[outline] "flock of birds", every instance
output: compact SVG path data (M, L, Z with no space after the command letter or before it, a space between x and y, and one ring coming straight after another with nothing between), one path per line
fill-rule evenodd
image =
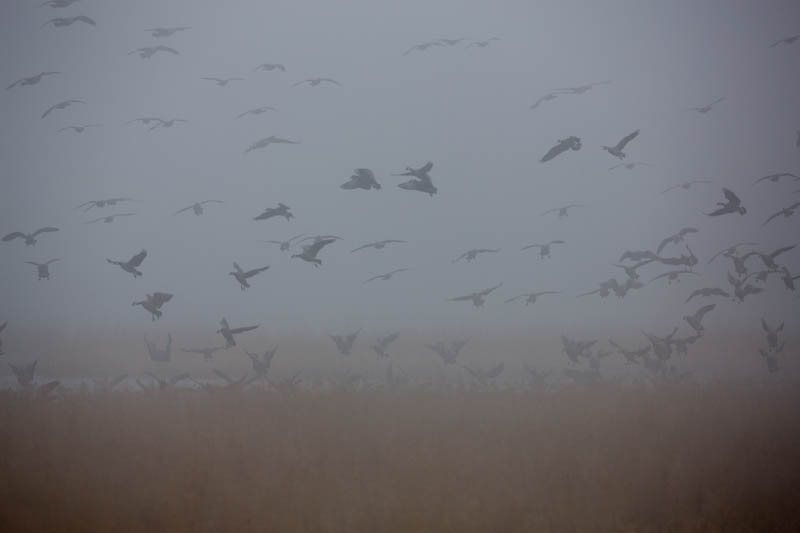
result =
M799 278L782 259L797 246L792 244L773 250L762 249L757 242L733 243L709 258L707 264L724 257L731 265L725 282L693 290L686 299L687 305L698 300L718 299L689 310L683 319L688 335L677 336L682 327L674 326L667 336L642 331L643 343L630 349L609 338L608 349L600 348L597 340L577 340L562 335L561 343L568 362L563 375L581 384L601 381L600 362L615 353L642 369L651 380L679 379L683 377L670 362L674 354L683 354L707 333L702 320L725 299L743 303L747 297L764 292L768 278L778 277L790 292ZM623 274L622 279L610 278L575 296L625 297L628 293L660 280L677 284L686 276L700 276L696 269L700 261L687 242L701 229L688 226L660 241L652 250L625 250L615 265ZM226 388L242 388L253 383L266 383L277 388L294 388L303 380L298 373L280 380L271 378L270 370L277 346L258 354L244 350L251 363L251 371L236 380L218 369L214 371ZM290 256L319 268L324 263L320 256L327 247L343 239L339 236L297 234L286 240L266 240L261 242L277 245L281 252L295 252ZM233 326L223 317L216 332L222 338L220 346L183 348L183 352L202 355L204 361L213 361L214 355L237 346L237 337L259 328L258 323ZM411 178L396 187L434 198L439 192L432 177L433 161L416 168L410 166L392 175ZM780 339L785 324L771 326L762 319L766 345L758 351L770 373L779 372L778 356L786 347ZM609 169L653 166L643 162L627 162L627 152L642 132L637 128L612 145L598 147L620 162ZM710 218L732 215L744 216L749 213L739 195L729 188L721 188L722 199L705 214ZM403 55L462 45L484 48L501 39L494 37L482 40L459 39L438 39L411 46ZM132 304L145 310L153 322L159 319L174 296L167 292L152 292ZM149 372L150 381L135 379L142 390L169 389L186 380L211 391L216 385L194 381L187 373L166 379ZM465 339L425 345L447 367L459 364ZM346 191L383 189L372 169L358 168L339 188ZM107 259L108 263L137 279L142 277L148 251L142 249L128 258ZM447 298L447 302L466 303L481 309L503 286L502 281L490 287ZM505 371L503 361L484 369L460 365L476 386L487 387ZM580 86L555 89L533 102L531 111L553 99L584 94L611 81L601 81ZM15 231L2 236L2 243L22 242L34 247L43 238L60 230L48 225L31 232ZM266 264L244 269L235 261L229 274L243 292L250 288L254 278L271 268ZM570 136L557 141L539 160L543 164L584 147L580 137ZM540 298L561 296L566 292L556 287L507 296L505 303L523 302L526 306L538 304ZM76 207L86 214L137 202L133 198L115 197L88 201ZM172 335L168 335L167 343L162 347L144 337L150 359L158 364L172 360ZM252 221L262 222L277 218L290 222L295 217L288 205L279 203L254 216ZM346 334L329 336L337 351L345 357L353 353L361 329ZM392 332L377 338L369 347L378 359L390 359L389 348L402 333ZM536 250L541 260L550 259L556 248L568 244L563 239L524 245L519 251ZM27 388L34 383L37 360L25 365L10 365L20 385ZM244 155L274 145L295 145L301 142L273 135L254 142L243 151ZM130 120L153 130L187 122L179 118L140 117ZM50 18L44 25L62 28L76 24L97 25L91 17L82 15ZM183 207L174 213L200 216L212 205L224 204L224 200L208 199ZM473 248L458 255L451 262L473 263L482 255L502 252L500 248ZM130 51L146 60L159 53L180 55L177 49L159 44ZM8 86L7 90L33 86L60 72L49 71L18 80ZM753 184L800 181L800 176L787 171L759 177ZM408 242L396 238L362 244L349 252L356 253L366 249L381 250ZM798 201L765 216L762 225L793 216L800 206ZM147 28L152 38L165 39L192 28L185 26ZM86 105L84 100L70 99L52 105L42 113L42 120L73 105ZM408 378L389 364L383 382L391 386L409 382ZM60 259L54 258L42 263L27 261L35 267L38 280L50 280L50 267ZM136 216L132 211L105 213L85 223L112 223L119 217ZM95 381L95 388L109 391L127 380L127 375ZM571 211L586 207L582 204L570 204L547 210L542 215L556 214L558 218L568 217ZM342 85L332 78L315 77L296 82L294 86ZM341 386L366 386L366 378L359 374L349 374L337 382ZM365 284L388 280L412 268L401 268L363 280ZM532 384L544 384L549 374L533 366L527 368ZM710 180L692 180L669 187L663 193L689 189L698 184L710 184ZM73 6L80 0L51 0L41 5L59 9ZM235 119L275 111L274 107L264 106L240 113ZM62 127L58 132L71 131L79 135L100 123ZM723 96L706 105L689 109L704 115L725 100ZM263 63L254 70L286 72L283 64ZM244 78L201 78L222 87ZM58 381L51 381L36 389L47 395L59 387ZM795 44L800 34L776 41L771 47ZM642 281L642 270L655 269L648 281ZM0 334L8 327L6 321L0 327ZM800 147L800 129L795 143Z

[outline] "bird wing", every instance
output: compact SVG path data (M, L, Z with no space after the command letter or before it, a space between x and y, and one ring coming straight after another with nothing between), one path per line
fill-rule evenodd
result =
M221 371L217 369L214 369L213 372L224 381L229 384L233 384L235 382L228 375Z
M158 50L172 53L179 56L179 52L175 49L167 46L162 45L158 45L155 49Z
M706 213L707 216L718 216L729 213L735 212L735 208L733 208L729 206L723 206L710 213Z
M316 255L323 247L331 243L335 242L335 239L322 239L304 247L305 251L312 255Z
M662 240L657 249L656 254L660 254L664 247L668 244L673 240L674 236L670 236Z
M54 227L46 227L39 229L32 234L33 238L34 237L42 233L55 232L59 231L59 229Z
M60 261L60 259L56 258L54 259L52 259L46 262L45 265L49 265L55 262Z
M181 214L182 213L191 209L193 209L194 205L191 205L176 212L175 215Z
M769 254L769 257L774 260L776 258L780 255L795 248L797 246L795 245L790 245L792 246L783 247L776 250Z
M374 246L374 243L369 243L371 244L366 244L356 248L356 249L351 250L351 253L353 253L361 250L367 248Z
M142 251L132 257L128 262L128 264L134 267L139 267L147 256L147 252L143 249Z
M17 238L26 238L26 235L20 232L15 232L8 234L2 238L2 241L7 242L13 240Z
M741 201L738 196L729 189L725 188L723 188L723 193L726 199L732 204L738 206L741 202Z
M521 298L528 296L527 294L522 294L505 300L505 303L510 303L515 301Z
M244 276L247 278L254 276L264 271L268 270L271 267L269 266L253 269L244 273Z
M716 307L716 304L709 304L697 310L694 316L698 321L702 320L703 316L712 310Z
M238 334L257 329L260 325L256 325L254 326L250 326L231 329L230 328L230 333L233 334Z
M156 308L161 306L172 299L173 295L168 293L157 292L152 295L151 299Z
M489 294L498 288L502 286L502 283L497 284L497 285L477 293L477 295L481 296L485 296Z
M762 225L763 226L767 224L774 219L782 215L783 214L783 210L781 210L771 215Z
M626 145L632 140L638 136L641 130L637 130L626 136L619 141L615 147L616 150L623 150Z
M81 21L94 26L97 24L94 20L87 16L81 15L83 16L78 16L73 19L75 21Z
M559 142L548 151L540 160L541 163L551 160L562 153L569 149L569 143L565 142Z

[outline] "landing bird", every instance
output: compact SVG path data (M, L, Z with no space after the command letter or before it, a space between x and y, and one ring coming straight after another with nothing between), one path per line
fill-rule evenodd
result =
M639 135L640 131L641 130L637 130L622 138L616 145L612 147L608 146L602 146L602 148L615 157L619 159L623 159L627 156L623 151L627 144Z
M430 161L423 166L417 169L407 166L405 172L393 174L395 176L413 176L413 179L398 185L398 187L407 190L414 190L426 193L432 196L437 193L438 189L433 184L429 173L434 164Z
M240 78L236 77L232 78L224 78L226 79L211 77L202 77L201 80L211 81L215 82L219 87L225 87L229 83L233 81L245 81L244 78Z
M158 38L162 38L169 37L176 33L191 29L192 28L188 26L178 26L180 27L151 28L143 30L151 34L151 37Z
M660 254L661 251L669 244L678 244L684 241L685 237L690 234L699 232L696 228L688 227L682 229L677 233L666 238L662 240L657 249L656 254Z
M76 209L84 208L85 206L84 212L88 212L91 208L102 208L108 206L114 206L118 203L128 201L135 201L130 198L108 198L110 199L98 200L94 200L86 202L76 207Z
M638 359L647 355L651 350L653 346L650 345L632 350L625 349L615 342L609 339L609 344L617 350L628 362L633 363L638 363Z
M650 164L642 162L632 162L628 163L621 163L613 166L608 169L611 171L621 167L623 167L628 170L633 170L635 167L640 166L654 167L655 165Z
M353 253L364 249L371 248L378 250L384 249L388 244L403 243L407 243L407 241L402 240L390 239L385 240L377 241L360 246L350 251Z
M3 242L8 242L20 238L24 239L26 245L30 246L35 245L37 241L36 237L43 233L56 232L60 229L53 227L44 227L30 234L25 234L21 232L15 232L5 235L2 239Z
M451 341L449 344L439 341L433 344L427 344L424 346L435 353L443 360L444 364L454 364L459 356L460 352L467 343L467 341Z
M747 296L761 293L765 289L745 283L747 279L746 276L743 280L735 279L728 271L727 276L728 283L734 288L734 301L743 302Z
M322 248L336 241L336 239L331 238L329 239L323 239L308 245L303 245L301 254L293 254L292 258L296 257L311 263L316 267L320 266L323 262L317 258L317 254L322 250Z
M290 212L291 207L282 203L278 203L277 207L273 208L266 208L263 213L254 218L253 220L258 221L263 220L267 220L274 217L284 217L288 221L295 216Z
M755 246L759 244L755 242L741 242L733 245L715 254L709 259L708 264L709 264L716 258L721 255L727 255L729 256L735 254L740 246Z
M40 7L44 6L48 6L52 8L63 8L68 7L80 1L81 0L50 0L40 4Z
M88 125L74 126L70 126L59 129L57 132L61 132L69 130L73 130L76 133L83 133L87 128L101 127L101 124L86 124Z
M360 329L348 335L328 335L334 342L339 352L343 355L350 355L355 342L357 337L361 330Z
M454 302L464 301L468 301L472 302L473 306L477 308L482 307L485 302L485 297L498 288L502 286L502 283L501 283L493 287L477 292L472 293L467 295L448 299L447 301Z
M738 212L739 214L744 215L747 211L745 207L741 205L741 201L737 195L727 188L723 188L723 193L727 201L728 202L717 202L717 204L720 208L710 213L705 213L709 216L718 216L726 214Z
M713 106L725 100L725 97L722 97L706 105L697 107L690 107L689 110L697 112L703 114L710 112Z
M192 353L199 354L203 356L204 361L209 362L213 360L213 356L216 352L227 349L227 346L218 346L220 347L203 348L189 349L183 348L182 351L188 353Z
M434 41L418 44L411 47L406 51L402 54L405 56L409 54L414 51L418 51L422 52L427 50L432 47L441 47L445 46L445 42L441 41Z
M568 217L569 209L580 207L586 207L582 204L571 204L566 206L565 206L548 210L542 213L542 216L552 213L558 213L558 219Z
M58 258L49 260L45 263L39 263L30 261L26 261L26 263L37 267L38 280L49 280L50 278L49 265L59 260Z
M280 245L280 251L284 252L289 251L292 242L297 239L306 235L304 234L301 234L294 236L289 239L284 241L270 240L263 240L258 242L260 242Z
M465 259L467 263L474 261L479 254L494 253L498 253L502 250L498 249L472 249L468 251L463 253L450 262L454 264L464 259Z
M276 108L269 106L262 106L257 108L246 111L236 116L235 119L239 119L245 116L250 115L259 115L269 111L277 112L278 110Z
M678 189L689 190L693 185L701 183L711 183L711 180L693 180L689 181L676 185L672 186L661 192L664 194L673 190Z
M379 338L374 345L370 346L379 358L385 358L389 356L386 350L390 344L397 340L399 333L395 332Z
M0 334L7 326L8 322L7 321L2 324L0 324ZM2 339L0 339L0 356L3 355L4 355L4 352L2 350Z
M25 387L29 386L34 381L36 367L38 363L38 359L27 365L19 366L9 364L20 386Z
M691 299L698 296L703 297L719 296L724 297L730 297L730 294L720 288L702 288L693 291L689 296L686 301L687 304Z
M327 78L308 78L310 79L303 80L296 83L292 86L297 86L308 83L312 87L317 86L324 82L331 83L341 87L341 83L333 79Z
M554 89L558 92L564 94L581 95L587 92L596 86L603 85L607 85L611 83L608 79L607 81L595 82L579 86Z
M32 86L37 84L41 81L44 76L52 75L61 74L61 72L51 71L46 72L42 72L34 76L21 78L10 85L5 89L8 90L16 86Z
M136 268L141 266L148 253L144 249L132 257L127 261L118 261L107 259L108 263L119 266L125 271L132 274L134 278L144 275Z
M272 144L300 144L300 141L294 141L283 138L276 136L271 136L266 138L263 138L251 144L244 152L244 155L254 150L259 149L263 149L267 147Z
M146 295L145 300L134 302L133 301L132 306L140 305L151 314L151 319L154 321L163 315L162 311L160 310L163 305L171 300L173 296L172 294L160 292L154 292L156 293Z
M796 174L784 172L785 173L776 173L768 175L761 177L754 181L754 185L765 181L769 181L773 183L777 183L783 178L788 177L792 178L796 181L800 180L800 176L796 175Z
M795 43L800 38L800 34L791 36L780 39L769 46L769 48L773 48L781 44L791 45Z
M555 244L565 244L565 241L561 240L554 240L547 243L541 244L534 243L526 246L520 250L523 251L533 248L538 248L540 251L539 255L541 259L549 258L551 251L551 246Z
M362 168L357 168L347 182L341 185L340 188L346 190L362 189L365 190L375 189L377 190L381 189L381 185L376 180L374 174L370 169Z
M704 333L705 329L702 324L702 320L705 315L716 307L716 304L710 304L700 308L693 314L684 316L683 318L696 333L701 335Z
M537 108L544 102L553 100L557 98L558 94L552 92L546 94L538 99L530 106L530 110L533 110Z
M679 283L680 281L679 276L685 274L698 275L697 273L691 270L677 270L663 273L653 278L652 278L651 282L658 280L658 279L667 278L669 285L674 281Z
M505 300L505 303L510 303L518 300L523 298L526 306L536 303L538 297L545 295L558 294L562 291L541 291L537 292L524 293L519 295Z
M540 159L540 164L549 161L568 150L576 151L581 149L582 145L580 138L575 136L571 136L564 139L559 139L555 145Z
M86 102L82 100L71 99L55 104L47 109L41 116L41 119L43 119L49 115L52 111L57 110L61 110L65 109L75 103L86 104Z
M139 48L132 51L126 55L138 54L141 59L149 59L159 52L170 53L174 55L178 55L181 53L173 48L167 46L161 45L157 45L159 46L143 47Z
M764 225L768 224L772 220L780 216L785 216L783 217L788 218L792 216L797 208L800 207L800 202L796 202L790 206L782 209L777 212L769 217L763 224Z
M211 203L225 203L220 200L206 200L194 204L184 208L176 212L175 215L180 214L189 210L193 210L194 214L197 216L203 215L204 211L202 206Z
M232 276L239 282L241 291L244 291L250 287L248 279L256 275L269 269L269 265L247 271L244 271L235 261L233 264L235 270L228 274Z
M101 217L86 222L86 224L91 224L96 223L101 221L104 223L112 223L118 217L122 217L133 216L137 213L120 213L118 214L114 214Z
M491 37L491 38L484 40L474 41L467 45L467 48L474 46L481 47L479 48L484 48L488 46L493 41L498 41L501 39L496 37Z
M144 338L150 359L156 362L169 362L171 359L172 338L170 333L168 333L168 340L164 349L159 349L155 343L148 340L146 336Z
M287 71L283 64L271 63L265 63L256 67L253 71L270 71L277 70L283 72Z
M778 333L782 332L784 328L784 323L779 324L777 327L773 328L762 317L761 321L762 329L765 330L767 343L770 350L776 350L778 347Z
M216 331L226 339L226 347L236 346L236 344L234 336L245 332L257 329L259 325L236 328L230 328L228 321L223 317L220 322L221 328Z
M377 280L387 281L391 279L395 274L406 271L411 270L408 268L397 269L392 271L385 274L375 276L368 279L363 282L368 283Z
M82 22L89 25L96 26L96 22L92 19L90 17L81 15L82 16L66 17L58 17L52 18L43 24L42 27L46 26L50 24L57 28L63 27L70 26L76 22Z

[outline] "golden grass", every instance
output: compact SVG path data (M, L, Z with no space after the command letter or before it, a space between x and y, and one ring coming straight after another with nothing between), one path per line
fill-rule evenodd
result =
M7 531L265 531L352 532L691 531L800 531L800 387L790 385L769 387L676 385L649 392L600 387L593 389L569 388L554 392L462 391L296 392L196 393L69 395L53 400L0 393L0 529Z

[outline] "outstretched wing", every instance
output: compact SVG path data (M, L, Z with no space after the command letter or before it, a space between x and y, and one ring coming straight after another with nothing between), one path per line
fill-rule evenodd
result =
M710 304L703 307L702 307L696 311L695 316L698 320L702 320L705 314L706 314L712 310L716 307L716 304Z
M569 143L565 142L560 142L552 147L540 160L541 163L546 162L551 160L562 153L569 149Z
M42 233L55 232L59 231L59 229L54 227L46 227L39 229L32 234L33 238Z
M729 189L725 188L723 188L723 193L725 197L730 203L738 206L741 202L741 201L738 196Z
M498 288L502 286L502 283L501 283L494 286L492 287L484 290L478 293L477 294L481 296L485 296L489 294Z
M128 262L132 266L136 267L140 266L145 258L146 258L147 254L146 250L143 249L142 251L132 257Z
M159 307L171 300L173 296L172 294L160 292L157 292L152 295L152 301L155 306Z
M616 150L623 150L628 143L639 135L640 131L641 130L637 130L626 136L619 141L616 146Z
M244 276L248 278L256 275L264 271L268 270L270 267L269 265L264 267L253 269L244 273Z
M238 334L257 329L260 325L254 325L256 326L239 327L241 328L230 329L230 333L233 334Z
M17 238L26 238L25 234L24 234L20 232L13 232L9 234L8 234L2 238L2 241L7 242L13 240Z
M769 257L773 259L773 260L783 253L791 250L795 248L797 246L795 245L790 245L792 246L783 247L776 250L769 254Z
M191 205L176 212L175 215L177 215L194 208L194 205Z

